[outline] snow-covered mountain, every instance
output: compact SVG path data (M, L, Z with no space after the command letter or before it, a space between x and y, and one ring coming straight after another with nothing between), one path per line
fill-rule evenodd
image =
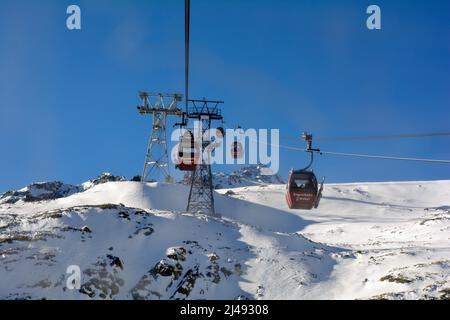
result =
M220 172L213 172L212 177L214 189L225 189L249 186L257 186L273 184L285 184L284 180L277 174L272 174L271 170L267 166L260 164L254 165L245 166L238 170L230 173ZM188 172L183 177L183 179L179 182L188 186L191 182L190 178L192 173Z
M66 184L59 181L43 182L33 183L19 190L8 191L0 195L0 204L12 204L21 200L25 202L34 202L44 200L50 200L69 196L75 193L84 191L96 185L108 182L117 181L125 181L124 176L116 176L106 172L99 175L98 177L85 182L80 185L76 185Z
M213 173L213 181L215 189L234 188L240 187L261 185L276 184L285 184L282 178L275 174L271 174L270 169L263 165L259 164L259 165L246 166L237 171L230 173L225 173L221 172Z
M124 181L126 180L124 176L116 176L108 172L103 172L105 173L101 173L98 177L87 181L81 184L81 186L83 190L87 190L99 184L110 182Z
M450 292L450 181L389 183L329 184L325 186L323 199L319 208L311 211L289 210L284 199L285 185L264 183L237 188L217 190L215 194L216 211L222 215L215 218L184 213L189 188L181 184L140 183L114 180L102 183L93 183L89 187L57 185L22 189L15 195L4 195L0 204L0 298L13 299L304 299L449 299ZM69 281L73 265L81 269L80 289L70 289ZM36 199L37 189L53 190L54 194ZM22 194L27 192L33 194L33 201Z
M13 204L21 200L25 202L31 202L43 200L55 199L67 196L81 191L84 189L81 187L63 183L58 181L52 181L54 182L49 182L33 183L19 190L15 191L8 191L0 195L0 204Z

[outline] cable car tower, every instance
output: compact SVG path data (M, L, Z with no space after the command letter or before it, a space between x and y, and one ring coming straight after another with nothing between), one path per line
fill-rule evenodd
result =
M178 102L182 101L182 94L167 94L159 93L139 92L140 104L137 108L141 115L152 115L152 131L148 141L148 145L141 181L144 182L148 181L149 175L153 176L157 180L158 175L164 177L164 182L172 182L173 180L170 174L167 146L167 142L166 125L168 116L176 116L181 117L184 113L178 106Z
M201 142L202 141L201 151L203 155L201 162L197 164L195 171L193 171L190 178L191 182L187 208L187 212L196 213L201 213L211 215L215 215L212 176L209 156L213 149L204 152L211 142L202 135L211 128L211 123L213 120L217 120L221 121L223 119L219 105L223 103L223 101L204 100L187 100L190 105L187 114L187 118L191 119L195 119L201 123L201 132L194 133L197 137L202 136ZM207 160L203 158L207 156Z

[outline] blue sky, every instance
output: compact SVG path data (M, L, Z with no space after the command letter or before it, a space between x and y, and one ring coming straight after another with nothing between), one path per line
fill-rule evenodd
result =
M191 0L191 68L190 97L223 99L225 120L229 126L239 124L247 128L279 128L283 144L302 147L302 142L290 140L306 129L316 136L350 136L440 131L450 131L450 1L207 1ZM21 187L33 181L60 180L71 183L81 183L105 170L130 177L141 172L150 125L150 118L140 117L136 111L138 90L183 92L184 44L184 6L182 1L124 1L0 0L0 134L2 141L0 164L0 191ZM328 157L317 158L314 170L334 182L403 180L450 179L450 165ZM383 141L324 142L319 145L323 150L420 157L450 159L449 137ZM302 167L308 155L282 149L280 174L285 177L290 167ZM71 4L80 5L82 12L82 31L66 30L66 7ZM382 30L371 31L366 28L366 7L371 4L379 4L382 14Z

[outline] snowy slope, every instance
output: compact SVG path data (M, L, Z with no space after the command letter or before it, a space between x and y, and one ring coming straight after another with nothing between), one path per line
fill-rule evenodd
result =
M333 270L327 277L306 288L296 287L292 280L285 283L267 280L262 276L259 282L274 287L266 298L347 299L376 299L380 298L405 299L450 298L450 181L382 183L327 185L324 190L324 197L318 210L292 212L309 222L299 233L313 241L325 243L338 251L332 255L334 262ZM288 210L283 198L284 186L270 186L266 188L251 187L233 190L237 199ZM274 270L277 264L261 264L260 260L249 262L254 270ZM296 275L296 265L286 273ZM291 290L281 290L289 285Z
M17 299L29 298L96 299L307 299L448 298L450 294L450 181L326 185L320 208L312 211L289 210L284 201L285 185L262 185L220 190L216 191L216 211L221 214L221 219L184 214L188 190L185 185L117 181L97 184L85 191L54 199L29 202L22 200L0 204L0 298ZM81 290L66 289L67 268L76 264L82 269Z

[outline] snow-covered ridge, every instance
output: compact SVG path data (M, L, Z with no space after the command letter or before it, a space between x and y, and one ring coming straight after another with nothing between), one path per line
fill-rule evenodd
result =
M31 202L35 201L55 199L72 195L83 190L81 187L63 183L58 181L48 182L35 183L28 185L28 186L16 191L8 191L0 195L0 204L12 204L17 202L21 200L27 202Z
M89 180L79 185L66 184L62 182L58 181L43 182L33 183L17 191L13 190L0 194L0 204L5 203L15 203L21 200L27 202L56 199L69 196L75 193L85 191L97 185L109 182L127 181L124 176L116 176L108 172L104 172L97 177ZM263 165L253 165L244 167L237 171L230 173L225 173L219 172L213 174L213 182L215 189L231 188L247 186L274 184L284 184L284 181L277 175L264 175L269 169ZM184 183L188 183L189 179L186 176Z
M33 183L17 191L8 191L0 195L0 204L12 204L21 200L25 202L30 202L56 199L69 196L75 193L81 192L89 189L96 185L113 181L123 181L126 179L122 176L115 176L110 173L102 173L97 178L87 181L80 185L76 185L66 184L59 181L43 182Z
M237 171L230 173L225 173L219 172L213 174L213 183L215 189L234 188L248 186L264 185L273 184L285 184L282 178L275 174L268 174L270 169L263 165L259 164L259 165L246 166Z
M108 172L105 172L101 174L96 178L89 180L88 181L81 184L81 186L83 190L87 190L99 184L101 184L109 182L124 181L126 180L124 176L116 176Z

